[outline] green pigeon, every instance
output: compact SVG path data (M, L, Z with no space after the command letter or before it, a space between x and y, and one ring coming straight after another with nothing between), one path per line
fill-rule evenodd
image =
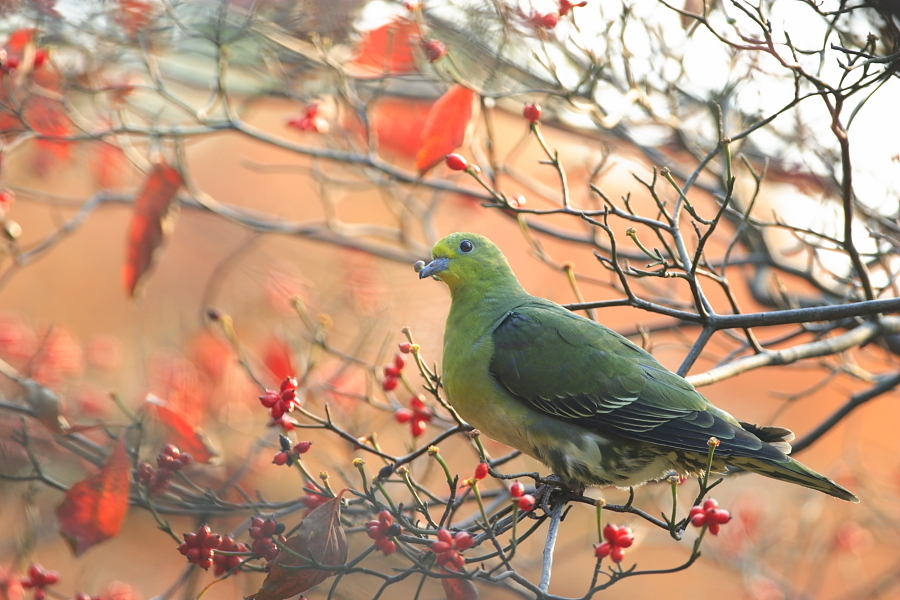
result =
M625 488L668 477L674 472L683 475L698 475L706 470L709 438L714 437L721 441L714 454L713 471L721 472L730 466L814 489L844 500L859 502L854 494L788 456L793 433L785 428L759 426L739 421L712 404L687 381L661 365L652 355L607 327L578 315L553 302L528 294L520 285L501 250L488 239L473 233L454 233L439 241L432 250L432 261L419 270L419 278L435 277L448 285L452 300L444 337L442 382L449 402L467 422L495 440L518 449L547 465L567 486L614 486Z

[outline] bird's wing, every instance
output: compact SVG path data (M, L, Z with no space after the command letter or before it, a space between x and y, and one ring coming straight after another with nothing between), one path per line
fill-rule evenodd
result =
M515 308L499 320L492 330L494 352L490 365L491 375L513 395L533 408L555 418L574 422L589 429L676 449L706 453L709 438L714 436L722 442L716 452L720 456L745 456L783 458L781 453L741 427L733 417L714 407L687 382L658 363L650 354L603 326L574 314L555 304L535 299L531 303Z

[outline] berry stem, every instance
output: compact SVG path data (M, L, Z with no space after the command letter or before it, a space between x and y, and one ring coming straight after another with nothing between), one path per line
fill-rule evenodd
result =
M484 520L484 526L486 530L490 529L491 525L486 512L479 489L477 481L474 481L471 487L475 496L479 509Z
M437 529L438 525L433 520L427 507L420 497L416 489L411 480L409 469L402 466L397 472L403 477L404 481L420 511L428 521L429 525Z

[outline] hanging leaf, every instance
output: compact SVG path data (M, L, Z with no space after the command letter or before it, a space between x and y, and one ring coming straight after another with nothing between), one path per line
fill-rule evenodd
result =
M136 287L151 265L154 253L162 243L165 234L171 227L170 209L171 203L182 184L182 177L176 168L163 163L154 166L145 181L144 186L137 197L130 222L126 253L126 263L123 269L123 282L129 295L134 297Z
M416 168L421 175L425 173L443 160L447 154L452 153L463 144L467 127L471 119L473 103L475 96L474 92L456 83L432 106L422 133L422 143L416 158Z
M124 439L121 435L113 448L105 464L97 474L73 485L66 493L63 501L56 510L60 525L60 532L70 545L75 555L79 556L92 546L113 537L118 534L128 510L131 478L131 463L125 449Z
M477 590L472 582L468 579L446 578L442 578L441 580L446 596L447 600L478 600L479 596Z
M348 556L348 547L346 535L340 523L340 501L345 489L335 497L310 512L301 524L296 535L288 539L285 545L298 555L311 557L320 564L332 566L345 564ZM336 575L335 571L310 568L298 570L298 566L310 564L282 549L272 564L271 569L259 591L247 600L281 600L304 592L328 578Z
M367 32L360 43L356 57L347 65L348 71L355 76L362 78L382 77L386 75L397 75L418 73L413 48L413 41L420 38L419 27L414 20L399 18L379 28Z
M217 454L211 447L205 436L200 430L193 426L182 416L177 412L167 407L165 401L149 393L142 409L147 415L163 424L166 429L166 441L173 444L182 452L190 453L195 461L202 463L209 463Z

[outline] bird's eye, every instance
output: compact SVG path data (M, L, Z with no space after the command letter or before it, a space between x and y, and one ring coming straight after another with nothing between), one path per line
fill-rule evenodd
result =
M471 241L467 240L462 240L459 245L459 250L464 253L470 253L474 249L474 245Z

